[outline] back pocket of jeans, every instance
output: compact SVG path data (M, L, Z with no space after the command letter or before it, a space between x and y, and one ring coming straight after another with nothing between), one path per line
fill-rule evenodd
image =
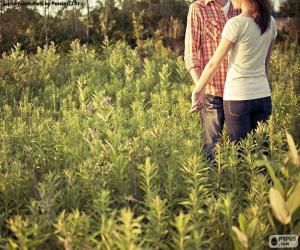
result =
M249 102L247 101L230 101L229 104L229 111L230 115L235 116L241 116L246 114L249 113Z

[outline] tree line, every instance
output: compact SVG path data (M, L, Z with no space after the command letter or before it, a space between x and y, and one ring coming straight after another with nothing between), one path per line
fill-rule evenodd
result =
M37 46L42 46L51 42L58 44L60 49L65 50L69 48L70 41L78 39L83 43L95 45L102 43L106 39L112 41L121 40L125 40L133 47L137 46L139 41L149 38L162 41L165 46L170 48L178 54L182 54L183 50L186 21L189 4L194 1L180 0L97 0L96 4L91 8L90 0L84 0L78 1L79 5L68 6L66 5L57 7L50 4L52 0L43 0L44 6L13 5L10 7L5 6L6 2L19 3L26 2L26 0L0 0L0 53L10 50L17 42L22 44L22 48L28 52L35 52ZM298 0L288 0L282 4L279 15L284 16L294 16L299 17L300 8ZM63 0L66 2L74 0Z

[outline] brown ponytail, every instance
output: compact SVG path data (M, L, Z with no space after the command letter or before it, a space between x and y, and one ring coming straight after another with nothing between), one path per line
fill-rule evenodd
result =
M250 4L251 14L254 20L260 28L261 30L261 34L262 34L269 28L271 20L270 11L270 4L268 0L248 0L249 4Z

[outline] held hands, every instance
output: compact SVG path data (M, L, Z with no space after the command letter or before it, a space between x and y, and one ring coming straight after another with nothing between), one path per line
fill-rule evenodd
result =
M199 93L195 87L192 93L192 105L190 111L189 109L189 113L191 113L199 111L202 106L203 101L204 97L204 90L201 90Z

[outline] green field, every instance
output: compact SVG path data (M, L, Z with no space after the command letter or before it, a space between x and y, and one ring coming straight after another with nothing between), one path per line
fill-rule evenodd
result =
M35 55L28 55L17 45L11 53L3 54L0 62L0 249L118 249L122 250L149 249L244 249L268 249L268 235L273 234L300 234L300 181L300 163L291 139L285 133L290 133L299 146L300 138L300 48L294 45L277 45L272 57L269 79L272 91L273 113L268 125L262 125L238 146L230 142L225 130L217 148L217 166L211 167L205 160L200 139L201 126L198 114L189 114L191 93L193 84L182 59L160 44L149 41L144 43L142 48L133 50L123 42L113 44L105 43L98 49L87 48L74 41L69 52L65 54L58 53L54 45L39 49ZM262 142L269 139L269 149L264 148ZM269 159L263 159L263 151L269 151ZM242 157L238 156L238 149L242 151Z

